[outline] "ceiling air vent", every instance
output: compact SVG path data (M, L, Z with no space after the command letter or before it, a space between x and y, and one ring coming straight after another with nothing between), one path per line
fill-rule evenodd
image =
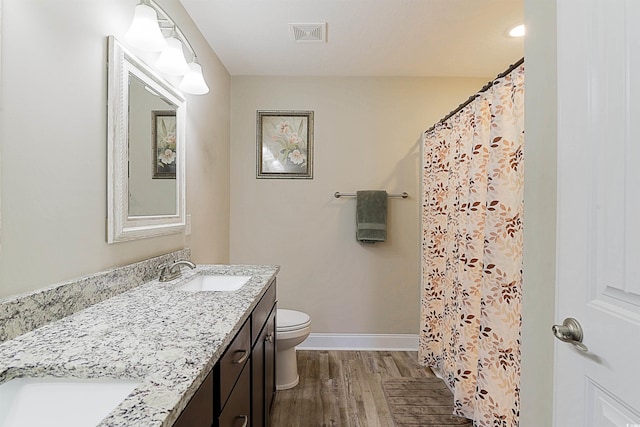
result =
M324 23L307 23L303 24L299 23L294 24L290 23L289 25L290 31L293 41L298 42L326 42L326 22Z

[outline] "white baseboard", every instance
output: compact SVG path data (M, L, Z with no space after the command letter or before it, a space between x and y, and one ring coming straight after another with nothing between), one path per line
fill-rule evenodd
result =
M349 334L327 333L311 333L305 341L296 347L298 350L362 350L379 351L383 350L388 351L417 351L418 347L418 334Z

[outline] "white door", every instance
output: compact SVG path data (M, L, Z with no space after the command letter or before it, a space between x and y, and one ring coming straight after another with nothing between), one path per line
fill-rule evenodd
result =
M558 220L556 325L569 317L577 319L584 332L583 342L589 351L585 352L570 344L557 340L555 349L554 422L555 427L585 426L602 427L640 426L640 0L558 0Z

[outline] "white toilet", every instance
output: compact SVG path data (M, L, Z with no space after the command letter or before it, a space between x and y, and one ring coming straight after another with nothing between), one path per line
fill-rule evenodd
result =
M276 322L276 390L283 390L295 387L299 381L295 347L304 341L310 333L311 329L311 320L309 315L303 312L293 310L281 309L277 309Z

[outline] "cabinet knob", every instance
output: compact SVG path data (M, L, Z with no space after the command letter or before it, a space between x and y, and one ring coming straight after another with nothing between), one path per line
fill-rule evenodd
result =
M274 341L274 333L268 333L265 338L265 342L266 342L270 343Z

